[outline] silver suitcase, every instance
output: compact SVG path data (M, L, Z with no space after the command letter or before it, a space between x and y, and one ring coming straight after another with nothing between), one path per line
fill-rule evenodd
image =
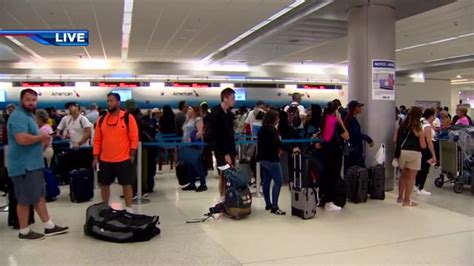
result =
M293 176L295 177L293 181L290 185L291 197L291 201L292 215L299 217L303 219L311 219L316 215L316 211L318 203L318 192L316 188L310 187L302 187L303 182L302 159L301 154L294 154L293 156L294 168L293 166L294 171Z

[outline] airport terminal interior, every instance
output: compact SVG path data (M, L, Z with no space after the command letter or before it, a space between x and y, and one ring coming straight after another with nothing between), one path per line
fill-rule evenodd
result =
M0 265L389 265L474 265L474 122L474 0L0 0Z

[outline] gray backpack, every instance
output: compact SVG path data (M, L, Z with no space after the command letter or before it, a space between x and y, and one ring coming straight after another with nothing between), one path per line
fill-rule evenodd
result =
M85 234L101 240L118 243L126 243L146 241L150 240L161 232L159 228L159 216L152 216L131 214L123 210L121 211L112 209L107 203L98 203L87 208L86 215L86 222L84 226L84 230Z

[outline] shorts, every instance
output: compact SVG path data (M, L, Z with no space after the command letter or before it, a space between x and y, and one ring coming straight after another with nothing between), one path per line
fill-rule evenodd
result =
M402 169L408 168L407 169L418 171L421 170L422 154L421 152L408 150L401 150L401 153L399 159L399 168Z
M107 162L99 161L99 168L98 181L100 185L106 186L110 186L115 180L117 178L120 185L124 186L128 185L132 185L134 182L134 176L133 168L131 160L128 160L120 162Z
M38 170L28 171L23 175L11 177L13 183L15 195L19 204L22 205L36 205L41 199L45 197L45 188L44 173L42 168Z

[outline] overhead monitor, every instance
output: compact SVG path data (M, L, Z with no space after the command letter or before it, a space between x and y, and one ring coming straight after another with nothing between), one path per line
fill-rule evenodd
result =
M0 103L2 103L6 102L6 91L4 90L0 90Z
M124 102L130 99L132 99L132 91L127 89L120 89L115 90L112 90L112 93L116 93L120 95L121 101L122 102Z
M235 92L235 97L236 101L246 101L246 90L242 89L236 89L234 90Z

